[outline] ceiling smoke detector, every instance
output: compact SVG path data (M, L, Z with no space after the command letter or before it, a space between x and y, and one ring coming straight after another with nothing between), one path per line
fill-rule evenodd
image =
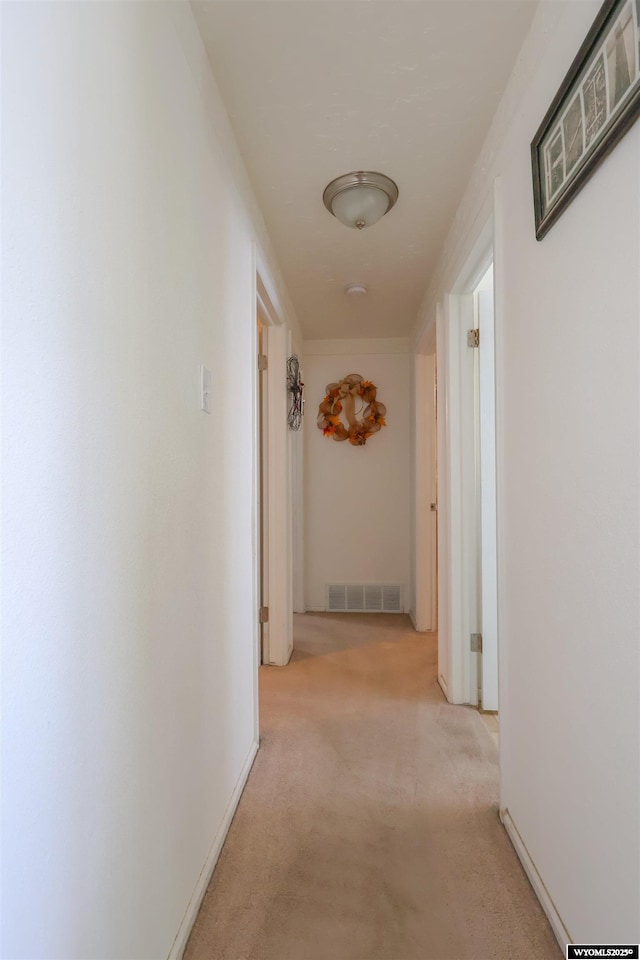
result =
M348 283L344 289L344 293L348 296L359 296L363 295L367 293L367 287L362 283L355 283Z
M339 177L330 182L324 191L323 198L325 207L344 225L361 230L379 221L396 203L398 196L398 187L390 178L383 174L375 172L360 171L350 173Z

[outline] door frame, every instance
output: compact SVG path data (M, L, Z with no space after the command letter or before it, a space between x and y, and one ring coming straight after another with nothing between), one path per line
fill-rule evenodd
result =
M479 454L478 467L478 517L480 533L481 563L481 611L482 655L480 659L482 696L481 707L483 711L495 712L499 710L498 659L497 640L497 575L497 500L496 411L494 270L492 265L489 272L476 292L477 319L480 339L478 362L477 405Z
M416 353L414 357L414 398L415 416L413 490L415 516L414 551L413 605L411 615L415 629L420 632L436 632L438 625L437 571L437 463L436 366L435 343L430 353ZM432 511L431 504L436 504L436 510Z
M257 417L258 441L258 474L257 501L258 543L257 548L258 570L258 610L262 612L263 606L269 608L269 509L269 476L268 467L269 457L268 440L269 426L268 369L262 369L258 362ZM268 362L268 334L269 322L263 310L260 297L258 295L256 307L258 329L257 336L257 355L266 357ZM259 615L258 619L259 651L258 655L260 664L269 663L269 619L262 620Z
M467 331L475 325L473 293L493 260L495 268L494 219L493 212L484 223L449 293L438 311L436 345L438 371L444 371L444 405L447 413L438 420L439 442L442 458L439 464L440 492L438 519L440 636L439 641L439 680L449 702L477 705L477 677L470 650L470 635L478 631L476 618L477 602L477 483L474 447L476 428L474 406L474 353L467 345Z
M253 597L255 633L254 646L256 653L256 683L259 663L260 632L258 618L260 592L259 535L259 508L260 486L259 475L260 439L258 425L259 406L258 401L259 380L257 359L258 353L258 305L266 332L266 354L268 358L267 383L267 479L268 499L267 508L268 544L266 562L269 586L269 645L266 662L273 665L287 665L293 649L292 560L291 462L287 420L286 360L290 349L290 334L283 321L283 314L258 249L254 246L254 283L253 287L254 319L251 343L253 377L253 475L254 479L253 530Z

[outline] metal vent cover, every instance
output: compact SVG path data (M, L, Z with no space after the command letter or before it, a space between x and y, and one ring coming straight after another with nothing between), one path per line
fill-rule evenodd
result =
M346 591L344 585L327 585L327 609L331 611L341 612L346 610Z
M384 612L403 613L403 589L401 584L326 584L326 611L331 612Z

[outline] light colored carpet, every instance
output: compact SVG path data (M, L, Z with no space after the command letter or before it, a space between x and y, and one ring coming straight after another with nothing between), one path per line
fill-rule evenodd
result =
M514 960L559 960L560 950L497 816L498 777L497 752L491 736L474 709L448 705L436 683L436 637L416 634L405 616L311 614L295 617L295 656L287 668L261 668L261 747L186 950L185 960Z

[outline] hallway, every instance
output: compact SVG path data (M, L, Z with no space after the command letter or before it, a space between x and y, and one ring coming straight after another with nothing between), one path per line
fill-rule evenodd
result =
M260 670L261 747L185 953L185 960L507 960L524 951L528 960L553 960L561 955L554 937L497 816L498 764L493 739L474 709L447 704L436 681L436 638L414 632L408 617L385 614L308 614L295 617L295 653L289 667Z

